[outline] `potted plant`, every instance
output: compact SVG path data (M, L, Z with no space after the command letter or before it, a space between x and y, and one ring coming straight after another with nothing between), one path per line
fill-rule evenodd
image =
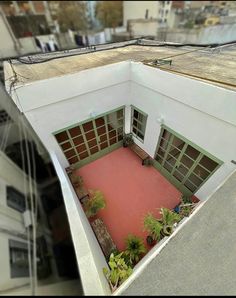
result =
M72 185L76 188L78 187L82 187L83 185L83 178L81 176L77 175L74 173L72 173L71 176L71 181Z
M153 245L158 241L161 239L161 231L163 227L161 223L150 213L149 213L145 216L144 221L144 228L149 234L146 239L146 240L149 245Z
M104 196L102 192L98 190L92 191L94 190L90 190L89 193L89 199L84 202L84 206L85 212L88 218L95 216L99 210L105 208L106 204L106 202Z
M103 272L107 279L109 283L112 292L113 292L132 274L132 268L128 265L126 263L124 258L123 257L123 252L121 252L121 253L117 255L111 254L109 260L108 265L109 263L110 270L106 269L108 268L103 268Z
M127 133L129 134L124 134L123 139L123 147L128 147L128 146L133 144L134 143L132 133Z
M140 259L142 255L146 252L146 248L144 244L142 239L134 235L130 234L126 239L125 241L126 243L126 249L124 253L124 254L127 258L127 263L131 266L135 265Z
M161 231L161 234L164 236L169 236L173 231L174 224L178 223L181 219L181 216L178 214L174 212L167 208L160 208L160 214L162 215L161 222L163 227Z

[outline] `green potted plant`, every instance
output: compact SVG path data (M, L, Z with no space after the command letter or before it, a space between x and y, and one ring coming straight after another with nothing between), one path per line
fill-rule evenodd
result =
M128 147L128 146L133 144L134 143L133 138L133 137L132 133L127 133L129 134L124 134L123 139L123 147Z
M131 266L135 265L140 259L142 255L146 252L146 248L144 244L142 239L134 235L130 234L126 239L125 241L126 243L126 248L124 254L127 258L127 263Z
M144 221L144 228L149 234L146 239L146 240L149 245L153 245L158 241L161 239L161 231L163 227L161 223L150 213L149 213L145 216Z
M95 216L99 210L105 208L106 204L106 202L104 196L102 192L98 190L92 191L94 190L90 190L89 193L89 199L84 202L84 206L85 212L88 218Z
M167 208L160 208L160 213L162 216L161 220L160 220L162 224L163 228L162 227L161 234L164 236L168 236L173 232L173 228L174 224L179 222L181 220L181 216L178 214L174 212Z
M109 263L110 270L106 269L108 268L103 268L103 272L107 279L109 283L112 292L113 292L132 274L132 268L128 265L127 265L123 256L123 252L121 252L121 253L117 255L111 254L109 260L108 265Z

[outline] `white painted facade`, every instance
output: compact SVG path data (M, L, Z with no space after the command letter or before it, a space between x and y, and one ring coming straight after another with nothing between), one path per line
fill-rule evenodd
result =
M72 74L34 82L25 85L16 90L19 100L15 102L26 116L50 154L60 180L71 230L85 294L107 294L109 291L107 283L102 273L102 268L106 263L91 229L65 172L64 168L69 165L53 135L56 131L90 118L92 113L98 115L119 107L125 105L125 133L130 132L130 120L131 104L148 114L144 144L135 139L135 142L153 157L155 152L161 127L160 118L164 119L164 124L221 160L223 164L198 191L195 195L203 201L213 194L217 187L235 170L235 165L230 161L235 159L236 138L232 137L236 134L236 109L235 92L233 91L190 78L174 74L150 67L136 62L127 61L86 70Z
M0 150L0 227L0 265L1 271L0 286L1 292L3 291L12 289L26 285L30 283L29 277L11 277L10 260L9 240L13 240L27 244L27 235L24 223L23 213L8 206L7 201L7 186L13 187L22 194L28 195L30 191L29 186L29 180L27 175L12 161ZM45 236L46 241L48 246L48 250L51 255L53 255L51 234L45 225L40 221L37 228L37 236ZM52 272L54 280L59 280L56 267L55 260L51 259ZM41 202L39 202L39 212L43 220L43 214ZM34 193L39 200L39 195L35 192Z
M17 210L13 209L7 205L7 186L11 186L18 190L21 194L28 194L29 192L28 183L26 183L26 191L24 188L24 177L28 180L27 176L2 152L0 150L0 170L1 168L0 177L0 252L1 250L0 259L1 276L0 283L0 287L1 291L21 286L29 283L29 278L25 277L17 278L11 278L10 266L10 262L9 239L18 241L24 243L28 242L23 238L14 236L17 233L22 234L26 236L26 230L24 226L23 214ZM2 229L6 230L5 233Z

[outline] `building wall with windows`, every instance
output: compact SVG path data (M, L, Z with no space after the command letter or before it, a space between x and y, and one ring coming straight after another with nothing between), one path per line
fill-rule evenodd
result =
M0 289L3 291L29 284L28 252L27 235L23 217L23 213L25 209L25 193L28 197L30 191L29 189L28 178L20 168L0 150L0 166L1 170L0 175L0 252L1 250L0 259L1 276L0 283ZM49 254L53 257L52 245L52 241L50 232L42 222L38 220L37 237L43 236L46 241ZM53 278L57 280L57 271L55 261L53 258L50 260ZM43 220L43 213L41 204L39 201L39 212L42 220ZM39 199L36 193L33 194Z
M16 241L24 246L25 244L27 247L27 243L26 239L15 235L20 234L26 236L26 233L24 225L22 212L18 211L14 208L10 207L7 201L7 187L11 186L21 194L24 195L24 182L23 178L24 174L4 153L0 151L0 168L5 170L1 170L0 177L0 206L1 204L0 213L0 261L1 273L0 286L1 290L5 290L23 285L29 283L29 277L23 276L28 274L26 270L22 277L12 277L11 267L10 260L10 249L9 240ZM26 185L26 194L29 190ZM23 269L19 268L19 273Z

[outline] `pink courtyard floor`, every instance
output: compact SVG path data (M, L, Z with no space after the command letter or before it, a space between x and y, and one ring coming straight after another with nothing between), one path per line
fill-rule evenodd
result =
M95 161L89 164L84 166L78 170L78 174L82 176L84 181L85 186L89 189L101 190L104 194L107 205L105 209L99 211L98 215L104 222L114 242L119 250L125 250L125 239L130 233L143 238L145 245L147 233L143 229L143 220L145 215L150 212L157 216L159 215L157 208L166 207L172 209L180 202L181 193L152 166L142 166L140 158L128 148L122 147Z

